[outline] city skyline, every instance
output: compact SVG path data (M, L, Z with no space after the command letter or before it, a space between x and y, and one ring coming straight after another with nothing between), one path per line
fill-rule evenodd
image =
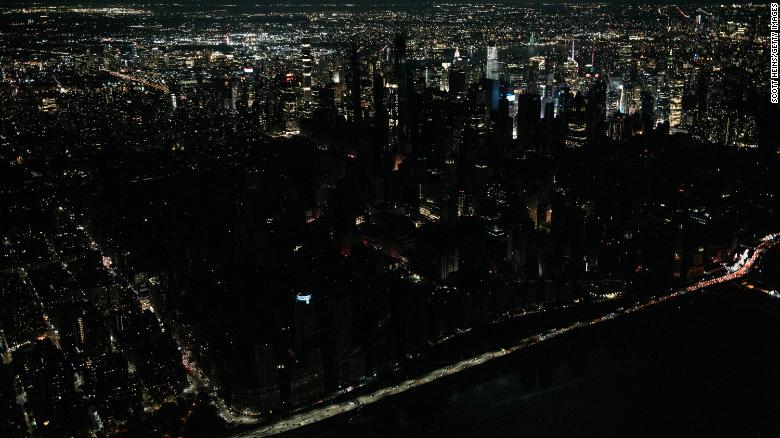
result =
M521 420L528 435L560 435L568 411L599 419L596 406L611 406L620 421L585 424L582 435L623 435L628 424L651 436L680 421L656 394L653 428L643 431L643 394L656 387L685 400L686 387L666 372L672 363L698 363L702 381L723 371L710 356L773 348L767 339L750 340L752 331L771 332L778 311L777 244L780 240L778 104L771 102L769 4L559 2L218 2L52 1L0 5L0 212L0 400L1 436L350 436L366 429L380 435L504 434ZM750 380L759 355L742 353L741 361L729 365L748 377L724 381L734 400L766 384L756 400L734 416L759 432L771 428L756 417L780 382L773 374ZM691 410L692 426L719 428L701 419L724 409L702 394ZM720 320L733 317L737 328L700 330L691 321ZM625 366L644 372L641 384L614 370ZM426 422L425 415L445 419L462 408L473 416ZM670 347L697 338L697 348ZM681 332L673 343L661 326Z

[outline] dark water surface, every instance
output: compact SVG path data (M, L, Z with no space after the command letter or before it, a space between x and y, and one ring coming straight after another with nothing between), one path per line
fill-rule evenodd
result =
M554 339L508 358L363 408L355 414L336 418L297 431L286 436L360 437L573 436L778 436L780 429L780 300L730 284L714 288L594 327ZM764 272L753 277L772 288L778 289L778 250L764 259Z

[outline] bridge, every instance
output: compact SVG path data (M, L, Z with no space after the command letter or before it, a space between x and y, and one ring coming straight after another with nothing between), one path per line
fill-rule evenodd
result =
M147 79L141 77L119 72L109 70L108 73L113 76L117 78L131 82L137 83L145 87L157 90L165 94L171 94L170 90L166 84L162 83L154 82Z

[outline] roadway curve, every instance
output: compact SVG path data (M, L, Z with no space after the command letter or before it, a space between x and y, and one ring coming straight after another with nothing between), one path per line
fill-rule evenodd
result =
M622 308L615 312L587 321L574 323L568 326L551 330L545 333L531 336L523 339L511 347L487 352L472 358L463 360L402 382L397 385L384 388L362 396L358 396L351 400L332 404L289 417L272 424L260 427L235 436L242 438L264 437L285 432L329 418L381 400L408 390L504 356L576 329L590 326L610 320L622 315L631 313L676 297L694 292L713 285L731 281L743 276L753 268L760 257L780 240L780 232L764 237L748 257L741 259L723 275L698 281L690 286L669 292L629 308Z

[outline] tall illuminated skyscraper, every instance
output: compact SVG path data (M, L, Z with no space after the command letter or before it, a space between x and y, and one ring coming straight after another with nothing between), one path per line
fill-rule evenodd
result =
M500 71L498 55L498 49L494 42L489 42L487 49L486 74L487 79L498 80L500 79Z
M682 103L684 92L684 81L681 79L674 79L670 81L669 90L669 123L671 128L678 128L682 121Z
M655 107L655 125L669 122L670 102L670 90L668 84L662 82L657 88L656 92Z
M312 68L311 45L309 37L303 37L301 41L302 71L302 76L301 85L302 89L301 104L301 113L305 116L311 114L312 92Z
M607 85L607 102L606 115L607 119L611 119L616 112L625 113L627 112L627 100L625 90L625 84L623 78L619 76L611 77Z

